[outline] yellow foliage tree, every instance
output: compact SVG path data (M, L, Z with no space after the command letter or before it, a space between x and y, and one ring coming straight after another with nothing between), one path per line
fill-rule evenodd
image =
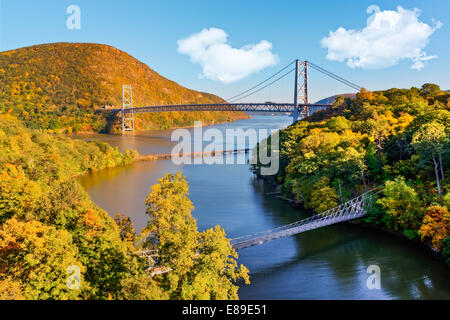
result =
M168 273L158 276L163 289L169 293L171 299L238 299L236 281L241 278L249 284L248 270L243 266L238 267L236 262L237 254L226 237L225 232L219 227L200 233L197 228L197 224L191 213L194 207L188 196L189 186L183 175L179 173L175 175L168 174L155 185L146 200L147 212L150 218L141 235L144 240L142 247L158 251L158 266L171 269Z
M37 300L46 299L79 299L83 290L87 290L88 286L83 280L84 266L77 260L78 248L73 244L71 235L66 230L58 230L54 227L45 225L36 221L22 222L12 217L0 227L0 281L7 281L15 284L16 289L12 293L16 298L22 295L27 299ZM73 265L80 269L80 285L83 286L82 290L70 289L67 283L67 269ZM16 291L19 284L21 288L21 295Z

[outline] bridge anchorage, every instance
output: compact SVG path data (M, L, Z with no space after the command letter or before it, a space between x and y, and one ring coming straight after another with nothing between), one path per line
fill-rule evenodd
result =
M365 216L367 212L366 210L371 206L373 196L379 193L384 189L382 185L367 192L336 207L322 213L314 215L308 218L290 224L266 231L254 234L232 239L231 244L235 250L239 250L263 244L267 242L302 233L312 230L336 224L346 221L359 219Z
M228 99L227 103L207 104L162 105L156 106L134 107L132 99L132 90L131 85L123 85L122 94L122 109L112 109L117 114L121 113L122 134L128 131L134 131L134 115L141 113L188 111L240 111L249 112L290 113L294 122L309 116L319 111L332 107L332 104L309 104L309 98L308 75L309 69L313 69L334 79L348 86L354 90L361 91L361 87L322 68L309 61L295 60L279 71L256 85ZM294 94L293 103L277 103L273 102L257 103L242 102L247 98L273 85L286 77L295 71Z

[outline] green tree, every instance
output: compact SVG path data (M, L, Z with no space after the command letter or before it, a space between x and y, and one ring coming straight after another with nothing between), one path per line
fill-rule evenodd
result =
M27 299L76 299L82 297L82 291L88 290L89 285L84 280L84 266L78 259L78 248L73 244L71 235L66 230L59 230L36 221L22 222L12 217L0 227L0 281L12 281L21 285L23 296ZM67 285L67 271L70 266L77 266L81 272L81 290L71 290Z
M246 284L250 283L248 274L248 270L244 265L238 266L236 259L239 257L227 238L224 230L217 225L214 229L210 229L200 233L198 240L198 253L195 259L195 263L186 280L182 286L181 295L182 299L190 300L194 299L207 300L226 300L230 299L237 300L239 287L234 284L242 278Z
M448 192L447 192L445 196L443 198L443 202L444 206L448 207L446 208L450 210L450 191Z
M196 222L191 213L194 207L188 196L188 185L181 173L175 175L169 174L158 181L159 183L153 186L151 192L146 200L147 211L146 212L149 217L149 221L147 225L143 230L143 235L145 238L144 249L157 249L159 253L159 264L172 270L165 279L164 285L164 289L170 292L173 297L180 295L180 283L184 278L194 264L194 257L196 253L198 233Z
M442 241L442 255L444 259L448 266L450 266L450 237L448 237L443 240Z
M433 99L437 97L441 92L440 86L433 84L427 83L422 86L420 91L422 96L426 98L431 98Z
M351 125L351 122L344 117L340 116L336 117L334 117L329 119L326 123L325 125L327 126L330 131L339 132L350 129Z
M165 300L169 299L169 295L160 288L157 282L152 279L148 273L141 273L141 274L133 276L128 277L122 280L121 283L122 290L121 293L122 294L121 298L125 300Z
M122 215L119 213L117 213L114 219L120 230L120 236L122 240L123 241L128 244L131 250L135 249L136 234L134 229L134 225L132 221L129 217Z
M323 177L312 186L310 206L318 213L321 213L326 211L337 206L339 198L334 188L330 187L330 181L327 177Z
M384 190L383 191L384 197L379 199L377 203L381 205L386 212L384 219L384 223L389 227L397 231L402 231L406 234L411 235L411 231L414 233L418 230L422 222L423 214L420 200L415 190L411 187L407 185L403 178L397 178L396 180L387 182Z
M172 271L160 276L162 288L167 291L172 299L237 299L237 286L233 283L241 277L248 281L247 269L242 266L238 268L235 260L237 256L225 234L221 229L210 230L203 233L198 232L197 225L191 213L194 207L188 196L189 189L188 184L180 172L179 173L175 175L168 174L157 182L146 199L147 211L149 220L141 235L143 241L142 248L147 249L158 250L158 257L157 266L168 268Z
M443 167L442 158L442 154L444 150L444 140L447 136L445 130L445 126L437 122L433 121L433 122L422 125L419 129L413 136L412 145L419 155L424 162L428 161L431 159L433 163L436 181L439 195L442 195L439 173L439 168L441 168L442 176L444 171Z

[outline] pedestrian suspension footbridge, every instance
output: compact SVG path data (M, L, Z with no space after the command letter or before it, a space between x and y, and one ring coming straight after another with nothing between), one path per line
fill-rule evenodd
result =
M263 244L267 242L317 229L347 221L359 219L365 216L368 208L372 203L372 197L382 191L383 187L381 186L373 189L336 207L321 213L299 221L273 229L258 233L235 238L230 241L235 250L239 250Z
M293 223L269 230L253 234L231 239L231 244L236 251L256 246L279 239L299 234L343 222L363 218L372 204L373 197L383 191L384 185L372 189L336 207L321 213ZM149 272L152 276L166 273L171 271L170 268L158 265L157 261L159 256L157 250L145 250L136 253L142 257L147 258L149 262Z

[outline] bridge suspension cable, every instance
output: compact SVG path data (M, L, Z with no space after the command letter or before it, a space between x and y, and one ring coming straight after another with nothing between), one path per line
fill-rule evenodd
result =
M240 101L253 95L271 86L285 77L295 70L295 68L291 69L287 72L283 73L285 71L294 64L296 63L296 59L274 74L250 88L238 94L226 99L228 103L234 103ZM357 91L361 91L362 87L335 74L313 63L314 62L306 61L307 65L313 69L337 81L342 83L347 86ZM280 76L278 75L283 74Z
M235 102L238 100L244 99L263 90L279 81L284 78L288 75L295 71L295 68L292 69L268 84L244 96L237 98L228 102L232 103Z
M347 80L329 71L324 69L309 61L308 60L308 65L312 68L346 85L358 91L359 91L363 88L362 87Z
M225 100L229 101L227 102L232 102L238 100L238 99L242 99L262 90L280 80L286 76L295 69L293 69L286 74L285 74L274 81L267 85L262 88L259 88L258 90L243 97L242 96L248 93L266 83L270 80L274 78L290 67L292 65L296 62L292 60L292 62L274 74L263 81L252 87L251 88L240 93Z

